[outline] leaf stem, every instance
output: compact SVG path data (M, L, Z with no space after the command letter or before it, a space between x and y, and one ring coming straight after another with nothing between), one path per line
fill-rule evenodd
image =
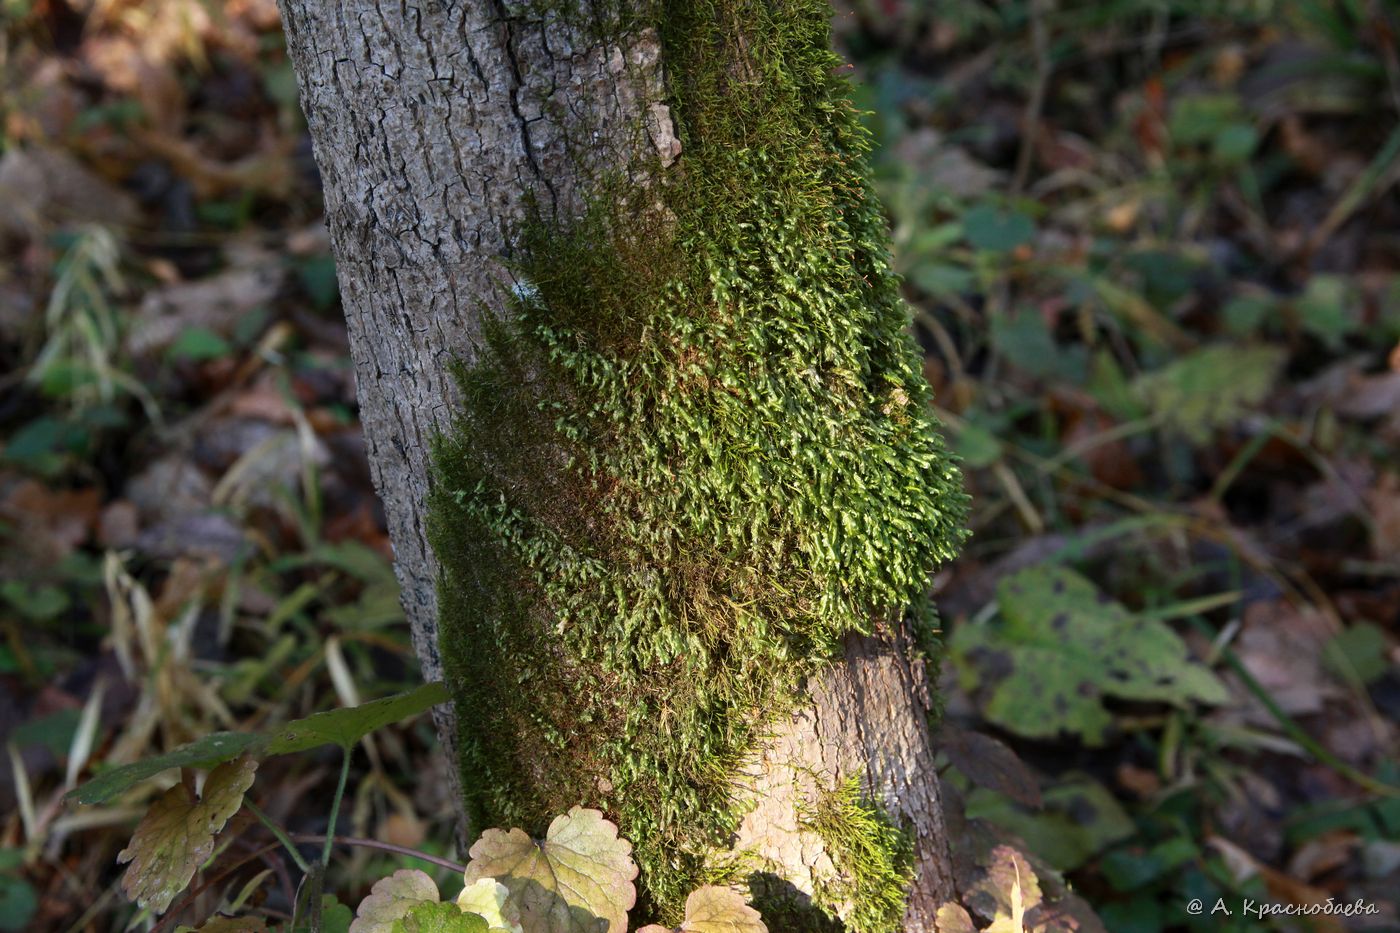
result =
M376 840L353 837L328 837L317 834L293 834L292 839L298 842L315 844L329 841L340 845L372 849L396 854L421 860L452 871L457 874L464 874L467 866L445 858L428 854L408 847Z
M305 873L310 872L310 866L296 848L292 840L284 830L279 826L265 813L250 800L245 799L244 804L285 848L301 871Z
M342 766L335 795L332 802L322 854L321 862L322 866L328 866L334 842L334 835L340 807L347 784L353 746L346 746L344 750Z

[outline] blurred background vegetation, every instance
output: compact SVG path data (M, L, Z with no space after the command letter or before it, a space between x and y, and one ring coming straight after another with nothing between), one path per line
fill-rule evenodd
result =
M974 497L971 543L934 582L946 632L944 754L958 833L1009 834L1091 900L1109 930L1395 929L1400 876L1400 670L1400 52L1400 7L1389 0L861 0L838 9L834 28L878 144L874 164L930 379ZM220 729L249 729L406 688L417 675L365 458L319 187L273 0L0 0L0 744L0 930L113 930L150 925L119 893L115 857L156 788L147 786L104 808L70 808L58 798L80 778ZM455 851L447 769L425 719L367 740L347 806L349 833L445 854ZM332 751L265 762L256 791L261 808L299 831L315 833L337 767ZM1378 913L1354 919L1190 918L1187 901L1365 902ZM202 909L235 902L286 905L288 878L274 863L203 892ZM359 849L336 862L331 883L348 902L399 862Z

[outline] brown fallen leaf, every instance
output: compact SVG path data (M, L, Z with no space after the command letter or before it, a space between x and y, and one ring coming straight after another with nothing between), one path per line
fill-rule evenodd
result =
M95 487L73 490L54 490L37 481L25 479L5 487L0 484L0 518L16 527L20 533L15 536L24 551L38 561L60 560L88 540L96 525L102 496Z
M157 288L148 292L134 318L127 340L128 350L135 356L151 356L165 349L184 331L193 328L203 328L225 337L230 336L239 322L256 310L271 303L282 287L285 271L279 257L267 255L259 260L205 279Z
M1042 805L1040 789L1034 776L1029 769L1011 749L996 739L980 733L963 730L945 720L939 733L938 746L960 772L975 784L995 791L1029 807L1038 808Z
M1205 842L1219 853L1238 883L1257 876L1263 880L1271 896L1278 901L1293 905L1302 906L1325 904L1330 897L1327 891L1309 885L1256 859L1252 854L1229 840L1219 836L1211 836ZM1344 928L1336 915L1318 914L1311 918L1313 925L1312 929L1326 933L1340 933Z
M9 148L0 159L0 235L21 236L32 240L41 237L50 226L79 221L121 227L137 224L141 215L135 200L91 171L71 155L61 151L32 146Z
M198 801L183 782L171 787L151 807L136 829L128 846L119 853L117 861L121 864L131 863L122 879L123 889L132 900L158 914L167 909L175 896L187 886L194 873L212 854L216 836L231 816L241 808L245 791L253 784L257 761L245 756L217 767L206 778L202 796Z

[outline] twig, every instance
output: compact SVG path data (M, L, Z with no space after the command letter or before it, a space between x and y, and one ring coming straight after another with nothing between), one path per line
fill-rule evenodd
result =
M1036 72L1030 95L1022 119L1022 137L1010 191L1013 196L1022 193L1028 180L1035 143L1036 132L1043 109L1049 81L1053 68L1049 52L1049 40L1045 17L1053 0L1030 0L1029 13L1032 45L1036 63Z

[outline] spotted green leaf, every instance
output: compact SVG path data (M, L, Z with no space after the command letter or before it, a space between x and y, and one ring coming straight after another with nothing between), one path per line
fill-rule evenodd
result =
M977 690L987 719L1023 736L1049 738L1063 731L1080 735L1090 744L1100 744L1111 719L1103 701L1107 697L1185 705L1190 702L1221 703L1229 699L1224 687L1209 669L1189 659L1185 643L1163 622L1141 618L1104 596L1087 580L1063 566L1026 569L1003 581L998 589L999 621L959 626L950 643L964 689Z
M1137 396L1154 415L1192 441L1204 444L1215 429L1227 426L1264 401L1270 393L1285 357L1283 351L1273 347L1242 347L1216 345L1191 352L1163 368L1140 377L1134 385Z

